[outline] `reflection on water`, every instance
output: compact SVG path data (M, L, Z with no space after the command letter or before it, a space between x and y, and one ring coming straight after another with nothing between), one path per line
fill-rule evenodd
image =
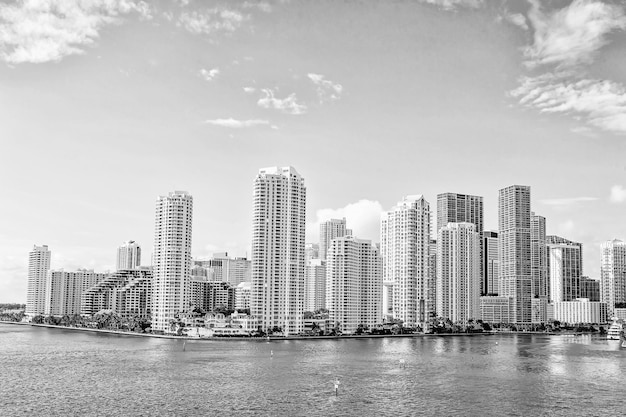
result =
M626 367L626 350L597 337L579 336L506 335L295 341L187 341L105 335L0 324L0 366L3 382L0 386L0 410L2 415L216 415L373 415L619 415L624 404L622 389ZM334 378L340 378L339 397L334 395Z

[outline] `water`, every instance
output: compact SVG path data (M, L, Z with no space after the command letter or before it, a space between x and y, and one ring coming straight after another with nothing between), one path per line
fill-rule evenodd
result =
M129 415L224 416L305 416L461 415L466 416L500 415L523 416L624 415L626 408L624 377L626 373L626 349L620 349L618 343L591 336L574 337L533 335L477 336L295 341L187 341L183 352L183 340L143 338L0 324L0 416L64 416L68 415L121 416ZM334 379L340 379L339 395L335 396Z

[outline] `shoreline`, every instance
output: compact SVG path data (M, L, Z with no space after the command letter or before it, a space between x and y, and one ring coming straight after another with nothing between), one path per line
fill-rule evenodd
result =
M238 337L211 337L203 338L184 336L164 335L160 335L148 333L139 333L114 330L77 327L71 327L46 324L38 324L23 322L0 321L0 324L8 324L76 331L111 334L115 335L137 337L145 337L166 339L206 341L240 341L263 342L269 342L291 340L312 340L357 339L392 338L438 337L475 337L499 335L524 335L573 336L593 335L598 333L584 332L550 332L528 331L489 331L473 333L449 333L427 334L420 333L412 334L362 335L322 336L300 336Z

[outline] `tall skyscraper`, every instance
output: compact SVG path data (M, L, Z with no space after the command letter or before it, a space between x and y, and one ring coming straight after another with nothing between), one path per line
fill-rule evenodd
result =
M529 186L513 185L499 190L499 206L498 210L499 228L498 240L499 244L499 296L511 297L512 305L511 312L512 316L510 321L514 323L531 323L532 317L532 303L531 247L530 202L531 198Z
M381 322L382 277L381 270L381 261L377 247L373 245L370 240L357 239L353 235L332 239L328 252L326 280L326 305L329 310L329 318L333 325L337 325L345 335L355 333L359 325L373 326Z
M626 242L616 239L602 243L601 248L601 269L600 292L601 301L607 303L607 308L608 318L613 316L616 303L626 303Z
M532 293L533 297L548 297L549 291L547 259L546 234L546 218L531 212L531 259Z
M450 223L458 223L467 222L475 225L475 231L480 233L484 230L483 197L478 196L454 193L443 193L437 195L437 231L443 227L445 227Z
M482 233L484 225L483 197L456 193L443 193L437 195L437 232L443 227L446 227L448 223L461 223L466 222L474 224L476 233ZM481 283L480 294L486 294L487 290L485 280L483 276L483 266L479 271ZM479 254L481 265L483 262L482 249ZM480 245L482 248L482 239Z
M38 246L35 245L29 255L28 273L27 294L27 298L25 314L31 317L44 313L45 309L46 289L46 284L47 274L50 268L51 253L48 249L48 245Z
M48 272L46 286L46 295L45 314L57 316L81 314L81 301L83 294L103 280L107 277L107 273L97 273L92 270L80 269L74 272L68 272L61 270Z
M293 167L271 167L260 170L254 181L254 202L252 256L252 285L251 314L257 317L262 324L264 330L275 327L281 328L286 335L301 333L303 329L304 285L305 261L304 251L305 247L306 193L304 180Z
M131 240L126 242L118 248L117 253L116 271L129 270L133 270L139 268L141 265L141 248L136 242Z
M482 236L483 240L482 245L482 250L483 254L482 259L483 272L482 276L483 280L483 286L485 294L492 296L498 295L499 288L498 287L499 262L498 253L498 233L494 231L483 231Z
M406 327L424 326L429 317L429 308L430 304L428 287L430 230L431 225L429 204L422 195L412 195L406 197L388 212L381 214L381 253L383 261L383 280L386 287L392 290L392 313L394 319L402 320Z
M188 310L191 299L190 277L192 264L191 255L192 225L193 197L185 191L175 191L166 196L160 196L156 202L155 235L153 257L153 291L152 328L157 331L170 332L170 322L176 314Z
M475 225L471 223L448 223L448 225L439 229L437 240L438 253L437 264L437 272L436 307L437 315L454 322L480 318L480 294L481 290L480 257L481 240L480 233L475 231Z
M319 259L310 259L305 268L305 292L304 311L308 311L313 312L322 308L326 308L326 261Z
M331 219L320 224L319 258L326 261L327 251L333 239L351 234L349 230L346 227L346 218L341 219Z
M581 292L580 283L583 265L582 260L582 244L575 242L556 236L547 236L546 240L548 256L548 265L549 287L550 300L553 302L573 301L581 297Z

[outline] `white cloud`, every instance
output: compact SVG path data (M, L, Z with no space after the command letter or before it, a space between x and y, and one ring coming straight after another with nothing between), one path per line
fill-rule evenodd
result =
M564 198L548 199L540 200L540 203L547 205L554 206L567 206L582 202L586 202L595 201L599 199L596 197L572 197L570 198Z
M152 10L146 2L137 2L126 0L94 0L90 1L70 0L59 1L49 0L24 0L9 4L0 4L0 57L9 64L30 63L42 63L60 60L66 56L76 54L82 54L85 46L92 45L98 37L102 27L120 22L120 16L134 12L144 19L152 19Z
M520 104L525 106L539 109L542 113L562 113L584 118L588 123L601 129L615 133L626 134L626 89L622 84L607 80L576 79L572 80L552 74L536 77L523 77L520 87L510 92L511 96L519 99Z
M529 28L525 16L519 13L506 13L503 18L507 21L523 29L524 30L528 30Z
M256 88L254 87L243 87L244 92L250 94L256 92Z
M626 190L623 186L619 185L615 185L611 187L610 196L610 201L614 203L621 203L626 202Z
M262 91L265 96L258 100L257 105L266 109L276 109L288 114L296 115L300 115L305 113L307 109L306 105L298 102L295 93L292 94L283 99L276 98L273 91L270 89L263 89Z
M307 225L307 242L315 242L319 241L319 226L321 222L334 218L346 218L347 228L352 229L354 236L358 238L369 239L374 243L379 242L380 238L380 217L383 210L381 204L377 201L363 199L358 201L337 209L329 208L320 209L316 211L316 221Z
M211 81L217 77L220 73L220 72L219 68L214 68L210 70L207 70L203 68L199 72L200 76L206 80L207 81Z
M242 7L244 8L251 9L249 8L257 9L266 13L271 13L272 9L271 5L265 2L261 1L247 1L243 3Z
M526 64L531 67L547 64L555 64L562 68L591 63L596 52L608 43L607 35L615 29L626 29L626 18L622 7L597 1L575 0L568 6L558 10L546 13L541 10L541 3L537 0L532 0L528 18L534 30L534 43L523 50L527 59Z
M308 73L307 76L315 85L317 89L317 94L320 102L335 101L339 99L343 90L342 84L334 83L330 80L326 80L324 76L320 74Z
M477 8L482 6L484 0L420 0L421 2L431 4L440 7L445 10L455 10L458 6L472 8Z
M206 120L205 123L217 126L225 127L230 128L246 128L258 126L269 126L273 129L277 128L273 125L270 125L270 121L258 119L242 120L238 120L231 118L226 119L222 119Z
M182 27L194 34L211 34L220 32L231 33L237 30L243 22L249 19L249 16L243 14L236 10L217 8L213 8L202 11L182 12L178 20L177 26Z

